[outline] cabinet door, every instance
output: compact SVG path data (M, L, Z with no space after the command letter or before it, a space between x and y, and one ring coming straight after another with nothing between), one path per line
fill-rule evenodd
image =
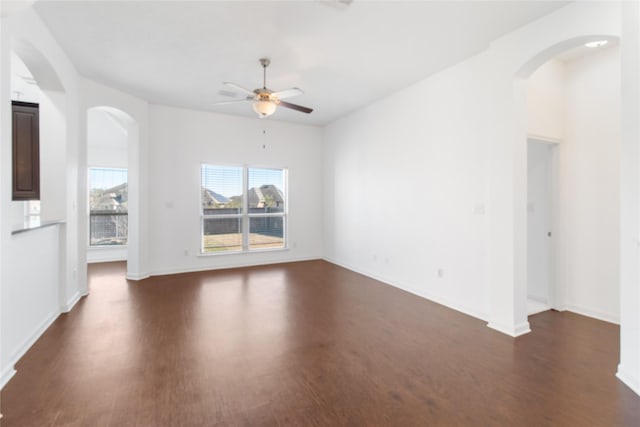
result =
M40 200L40 174L39 151L39 109L37 104L12 101L12 131L13 135L12 142L12 200Z

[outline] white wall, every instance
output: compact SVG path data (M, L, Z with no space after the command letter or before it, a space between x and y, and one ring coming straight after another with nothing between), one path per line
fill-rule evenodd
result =
M565 89L565 64L557 59L552 59L535 71L527 81L527 134L531 136L542 137L549 140L562 140L564 133L564 111Z
M127 168L127 148L123 149L104 147L97 146L99 147L88 147L87 159L89 167L104 167ZM126 142L126 135L124 135L125 139ZM91 126L89 123L89 129Z
M87 134L87 160L89 167L110 167L127 168L128 162L128 138L126 128L124 124L117 122L119 120L103 109L94 108L88 111Z
M41 217L44 221L65 219L66 215L67 188L65 179L67 163L67 139L65 118L66 114L66 96L63 92L43 90L41 94L39 107L40 123L40 155Z
M4 268L9 268L15 281L3 289L2 319L5 327L2 332L2 348L3 354L2 387L15 372L14 366L22 356L56 318L60 314L59 289L60 262L59 258L51 255L59 252L61 230L64 231L64 226L56 225L10 236L11 251Z
M11 76L10 82L11 84L11 100L23 101L26 102L39 103L41 94L39 87L34 83L33 76L22 60L13 51L10 55L11 65L10 64Z
M621 72L622 116L620 178L621 183L620 202L620 293L620 334L621 348L617 376L640 395L640 285L640 260L638 253L640 230L640 168L639 164L640 144L640 72L640 4L636 2L627 2L623 4L622 17Z
M488 317L486 188L487 116L483 113L490 99L481 81L487 70L486 59L479 55L329 125L325 130L325 257L334 262L484 319Z
M151 274L157 274L319 258L322 254L322 157L321 130L316 127L297 125L265 120L242 118L212 113L150 105L150 144L154 149L150 151L149 186L149 215ZM200 249L200 168L202 163L218 165L252 165L266 167L287 167L289 174L288 250L232 255L198 256Z
M559 181L558 208L559 222L558 249L561 287L564 291L565 307L578 312L614 322L619 321L619 217L620 105L620 59L618 47L611 47L566 64L566 82L565 129L563 142L558 146L558 161Z
M7 108L1 108L0 165L0 252L1 256L0 283L1 307L0 326L0 385L4 385L14 373L13 365L60 311L68 311L79 298L77 237L78 223L78 198L77 157L79 121L78 112L78 76L72 65L35 12L31 9L26 9L14 15L2 18L0 45L0 66L1 74L0 99L3 105L9 105L11 97L10 66L12 50L16 52L29 67L43 92L50 91L46 99L40 100L44 107L64 112L62 123L56 121L53 115L47 115L42 124L47 131L55 134L44 136L45 152L41 160L43 179L56 180L43 186L43 198L50 200L51 217L66 220L66 225L31 231L21 235L12 235L11 211L14 207L11 202L11 111ZM48 148L60 150L48 156Z
M489 326L516 337L529 330L526 314L526 131L526 81L520 79L558 53L596 35L620 35L620 5L600 3L576 3L561 9L496 41L484 52L329 125L325 133L325 229L326 233L325 256L331 260L489 321ZM564 132L560 121L552 121L551 137ZM528 124L534 129L545 126L544 117L538 116L539 122L532 121ZM368 213L368 204L377 207L374 214ZM441 268L444 274L440 279L437 273Z

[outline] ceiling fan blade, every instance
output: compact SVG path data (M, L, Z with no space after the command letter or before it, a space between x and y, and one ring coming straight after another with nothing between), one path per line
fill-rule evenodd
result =
M278 98L278 99L282 99L291 97L303 94L304 93L301 89L297 88L293 88L284 90L273 93L272 96L274 96Z
M239 94L237 91L234 91L221 89L216 93L219 95L230 98L238 98Z
M295 104L289 103L284 101L278 100L277 104L283 107L284 107L302 112L309 114L313 111L313 109Z
M231 82L223 82L223 84L238 91L245 93L249 95L253 96L255 95L254 91L252 91L236 84Z
M240 100L220 101L213 104L214 105L220 105L233 104L249 102L255 100L251 97L246 97L248 98Z

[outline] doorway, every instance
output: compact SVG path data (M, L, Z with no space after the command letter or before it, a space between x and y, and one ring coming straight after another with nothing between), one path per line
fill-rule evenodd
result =
M540 66L527 80L527 165L526 236L526 289L527 315L549 309L568 310L578 314L615 323L619 322L619 241L620 101L620 64L619 47L614 39L593 49L582 45L558 55Z
M111 191L116 203L120 205L126 197L126 213L118 212L118 219L113 222L126 228L126 246L97 248L98 254L92 254L91 262L99 262L121 260L126 260L127 266L127 279L136 280L148 277L147 272L141 272L140 217L140 199L139 158L140 134L138 120L131 115L122 108L95 103L87 109L87 150L86 167L96 167L126 169L126 195L118 191ZM89 246L90 230L87 226L85 250L93 250ZM85 224L90 220L88 214ZM87 206L89 205L89 199L87 195ZM125 220L126 215L126 224L120 222ZM118 229L112 226L112 231Z
M114 109L103 107L95 107L88 110L87 117L88 208L87 263L100 262L127 261L128 213L128 181L127 176L129 139L127 123L121 119Z
M535 138L528 138L527 145L527 315L532 315L549 310L555 306L555 294L552 219L553 193L553 164L552 159L555 149L555 144Z

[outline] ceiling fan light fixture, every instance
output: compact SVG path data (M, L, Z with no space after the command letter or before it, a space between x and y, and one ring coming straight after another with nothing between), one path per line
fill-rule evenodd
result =
M269 116L273 114L276 110L276 104L270 101L266 100L261 100L253 102L253 108L260 118L264 118Z

